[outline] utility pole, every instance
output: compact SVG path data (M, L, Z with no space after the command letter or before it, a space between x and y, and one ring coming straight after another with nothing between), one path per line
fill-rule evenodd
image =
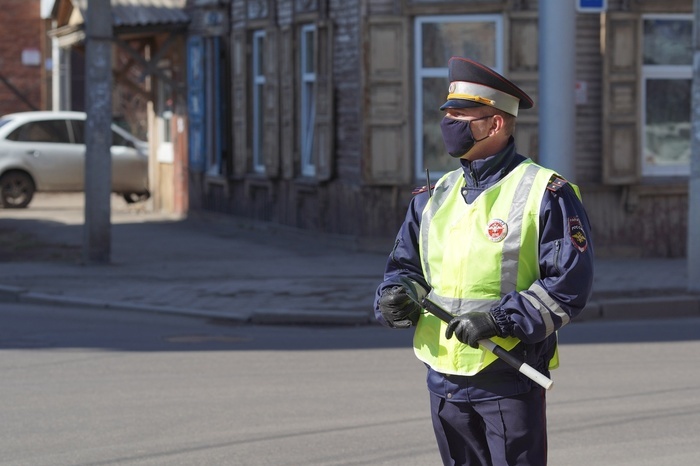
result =
M111 207L110 203L111 189L111 162L112 78L112 38L113 32L110 0L89 0L88 4L86 24L86 58L85 62L87 119L85 129L86 156L85 161L85 217L83 241L83 261L87 264L109 263L111 251Z
M576 22L575 3L571 0L539 0L539 54L540 60L539 83L539 101L537 105L539 109L540 141L539 162L556 171L570 181L576 182L575 163L575 129L576 111L574 95L575 91L575 46Z
M698 239L700 235L700 0L694 0L693 60L693 74L691 108L692 137L691 146L690 175L688 189L688 221L687 244L688 292L700 293L700 243Z

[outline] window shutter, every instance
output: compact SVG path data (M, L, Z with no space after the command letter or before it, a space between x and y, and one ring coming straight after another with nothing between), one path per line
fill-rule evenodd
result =
M232 36L232 107L233 161L233 174L237 177L241 177L245 175L247 171L248 154L247 147L247 116L248 118L246 95L247 97L247 44L245 31L235 31Z
M264 67L265 81L263 95L263 152L263 158L267 177L274 178L279 175L280 163L280 153L279 97L278 33L275 29L270 28L265 31Z
M333 119L334 111L332 74L333 70L333 36L332 23L323 21L317 25L316 43L316 92L315 119L313 141L313 153L316 170L316 178L320 181L328 181L333 176L334 142L334 134Z
M279 112L281 121L280 136L281 140L279 149L281 158L282 173L283 179L292 179L295 174L294 155L295 117L296 113L295 111L294 64L295 50L292 31L291 27L285 27L280 31L279 50L279 65L280 73L279 77L281 90L280 95L280 103Z
M385 185L398 185L410 183L412 179L412 151L409 146L409 104L408 89L409 75L407 41L407 22L405 18L378 16L366 18L363 49L364 76L363 143L363 177L368 184Z
M510 12L508 19L510 26L506 28L506 48L508 55L506 75L512 78L518 86L537 102L539 90L539 56L538 52L539 32L539 16L537 10L518 10ZM515 140L520 153L531 157L537 162L539 150L539 126L538 109L519 112L515 132ZM599 160L600 154L595 154L596 160Z
M617 185L631 184L639 181L641 156L640 149L641 119L639 90L640 86L639 77L641 70L641 44L639 15L627 13L609 13L604 15L605 27L605 52L603 58L602 121L603 147L603 183Z

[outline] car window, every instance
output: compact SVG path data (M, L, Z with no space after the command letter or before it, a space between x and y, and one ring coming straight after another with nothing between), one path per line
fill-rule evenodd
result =
M42 142L65 143L70 143L66 123L62 120L45 120L41 121L36 121L27 123L21 126L8 135L7 139L20 142Z
M85 126L86 122L83 120L69 120L72 129L75 142L79 144L85 144ZM112 145L122 146L126 146L131 147L132 145L128 140L119 134L112 130Z
M73 139L76 144L84 144L85 142L84 136L85 120L67 120L70 125L73 133Z

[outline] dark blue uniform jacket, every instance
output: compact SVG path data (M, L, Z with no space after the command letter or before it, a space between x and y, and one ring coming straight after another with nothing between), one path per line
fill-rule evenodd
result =
M572 319L579 314L589 298L593 281L593 254L588 216L570 184L561 184L544 190L540 214L539 263L541 277L538 282ZM548 364L556 347L556 332L547 336L544 322L539 311L517 292L503 296L499 306L491 310L503 334L517 337L522 342L510 352L548 376ZM498 360L474 376L456 376L441 374L428 368L428 387L431 392L455 402L478 401L516 395L530 390L532 383L502 361ZM387 263L383 281L377 290L375 298L375 315L382 324L387 325L378 309L377 301L383 289L394 284L398 276L406 276L430 289L423 276L418 244L421 215L430 195L427 190L416 195L411 202ZM471 203L486 189L493 185L526 159L517 153L512 137L510 143L502 152L488 158L471 162L460 158L466 180L466 187L461 190L466 203ZM559 316L552 313L556 331L564 324ZM577 225L576 231L583 232L585 239L577 234L574 240L572 226ZM469 241L469 232L465 232L464 241Z

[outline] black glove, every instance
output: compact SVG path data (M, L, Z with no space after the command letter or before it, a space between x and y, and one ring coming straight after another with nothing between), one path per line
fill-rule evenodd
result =
M405 287L401 286L391 286L383 290L378 301L378 306L381 313L386 322L393 328L408 328L416 324L420 315L421 309L420 305L410 297Z
M494 336L501 336L498 327L491 313L489 312L471 312L454 317L448 324L445 335L447 339L451 338L454 333L458 340L474 348L479 348L478 340L490 338Z

